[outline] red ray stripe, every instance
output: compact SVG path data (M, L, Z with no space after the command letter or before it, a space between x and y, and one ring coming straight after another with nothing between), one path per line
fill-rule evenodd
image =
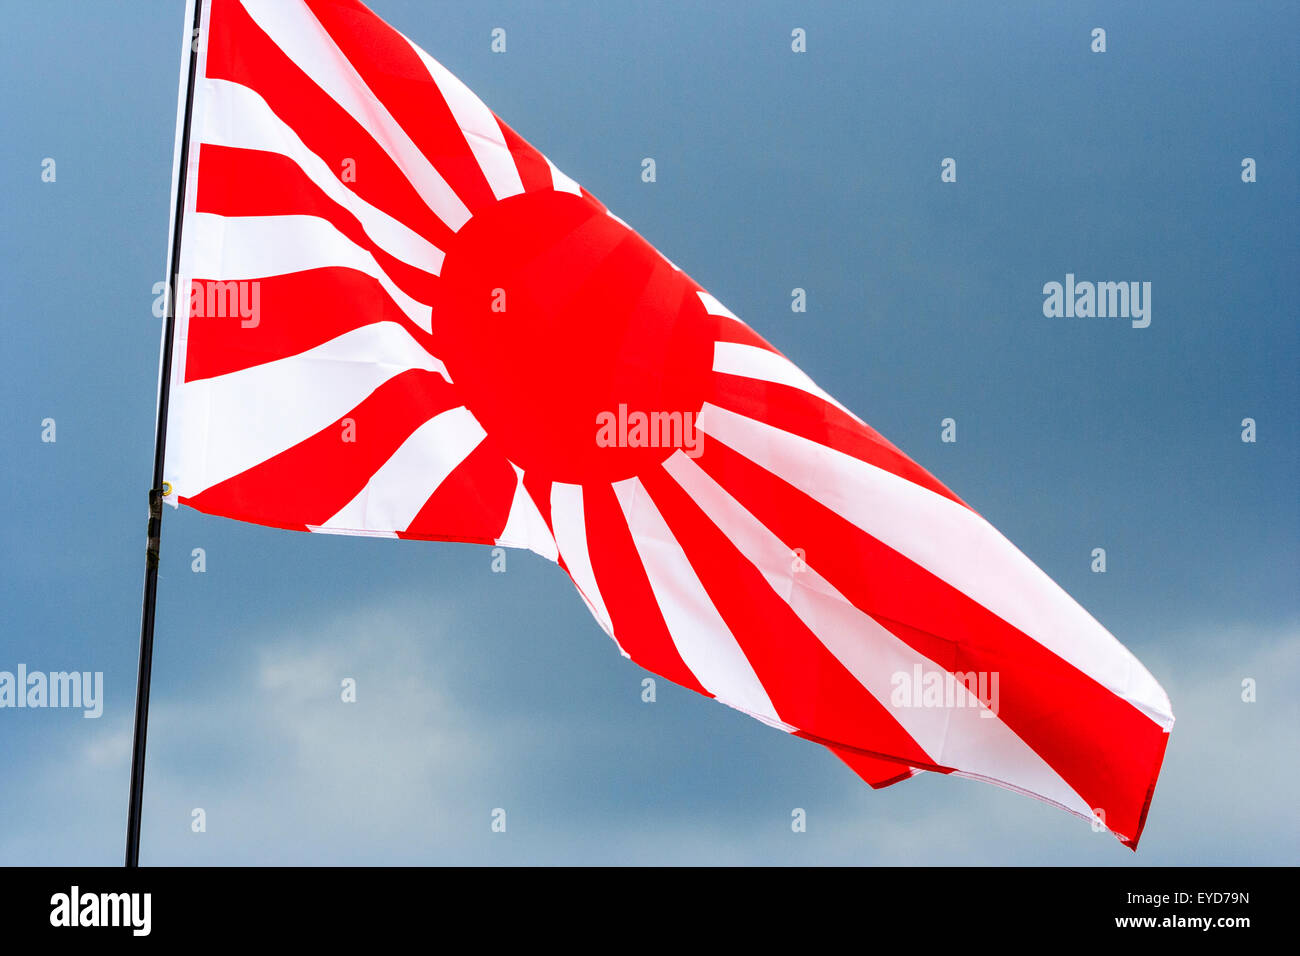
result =
M189 320L184 380L191 381L225 374L302 353L359 327L381 321L399 322L424 348L431 348L431 337L408 319L375 278L352 269L332 267L257 279L256 291L258 296L257 325L246 328L240 315L209 315L209 302L220 301L226 294L217 280L197 279L192 282L191 296L205 302L205 315ZM252 288L244 294L251 301Z
M712 323L712 338L716 341L744 344L760 348L778 354L782 354L744 322L727 316L707 312L698 294L706 290L687 275L687 278L695 293L693 306L706 322Z
M322 525L354 497L374 473L418 427L438 413L459 404L453 390L439 374L419 369L405 371L383 384L355 408L329 426L287 450L182 502L205 512L275 527L306 531L306 525ZM344 423L349 418L355 423L355 441L345 441Z
M442 250L447 248L453 233L428 207L391 158L357 122L278 48L235 0L212 0L206 76L236 82L259 92L279 118L291 127L308 147L324 161L346 187L416 231ZM355 181L341 177L348 159L355 170Z
M309 7L362 78L472 213L497 201L443 95L418 55L399 33L356 0L306 0Z
M544 156L499 118L497 120L520 175L525 192L553 189L553 180L549 165Z
M857 753L840 747L828 746L831 751L874 789L882 789L910 778L915 772L913 768L893 761L882 760Z
M710 401L719 406L838 450L912 482L964 506L969 507L944 485L871 428L860 423L837 407L821 398L794 387L718 372L715 376Z
M493 545L505 528L517 482L516 474L501 451L489 437L482 442L433 492L406 530L397 534L402 538L455 541Z
M373 255L382 270L407 294L427 305L434 301L437 279L433 274L392 256L374 242L351 212L328 197L291 158L277 153L202 144L195 211L234 217L309 215L327 220L347 238Z
M777 594L756 567L663 469L654 469L641 476L643 484L678 541L707 594L737 640L771 700L780 719L813 736L912 763L931 764L931 758L897 721L886 706L865 689Z
M782 354L742 321L738 321L726 316L717 316L709 314L709 318L716 323L713 338L717 341L736 343L758 347L778 354Z
M664 621L615 493L608 484L583 486L584 517L590 562L619 644L639 665L673 682L707 696L712 696L698 681L682 659Z
M1135 845L1145 819L1145 807L1161 762L1167 737L1160 727L1126 701L939 578L857 528L821 504L710 436L697 463L790 547L804 548L807 562L859 609L869 614L914 649L949 671L998 672L1001 688L999 717L1052 767L1092 807L1105 810L1107 827Z

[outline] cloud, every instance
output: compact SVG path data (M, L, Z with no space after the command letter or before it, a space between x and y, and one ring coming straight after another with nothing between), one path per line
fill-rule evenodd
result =
M431 600L383 600L240 637L232 626L230 668L214 668L190 687L156 695L151 717L143 859L152 864L574 863L683 864L1046 864L1294 863L1297 779L1291 760L1300 641L1294 628L1264 634L1246 627L1184 641L1186 652L1147 655L1173 699L1178 720L1140 853L1135 856L1075 818L1026 797L980 783L928 774L874 793L821 748L784 735L661 680L655 705L639 702L640 669L616 657L592 625L572 653L607 656L616 689L570 688L553 672L513 661L510 647L485 643L473 623ZM7 862L114 863L120 857L129 755L129 723L104 718L86 739L38 762L26 800L0 837L0 858ZM1258 702L1241 702L1243 677L1258 680ZM356 679L357 703L340 700L340 682ZM791 832L791 810L807 812L807 833ZM495 807L506 809L507 833L489 829ZM206 833L190 831L192 809L206 811Z

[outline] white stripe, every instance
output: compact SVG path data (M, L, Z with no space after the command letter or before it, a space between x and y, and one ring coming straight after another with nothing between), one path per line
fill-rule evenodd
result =
M503 546L529 549L551 561L557 561L558 550L551 532L523 482L523 472L518 466L511 463L516 475L516 485L506 525L496 543Z
M429 498L448 476L467 458L487 435L467 408L458 407L440 413L417 428L373 474L365 486L349 503L322 525L321 529L340 529L395 532L406 530Z
M364 128L375 141L393 160L434 214L455 232L471 217L468 209L372 91L305 4L280 0L240 0L258 26L308 77Z
M724 316L743 323L739 318L717 299L709 293L701 290L696 293L708 314Z
M1034 751L959 682L956 686L961 696L954 708L891 706L894 673L911 674L918 663L926 674L943 670L851 604L810 566L796 572L793 551L680 450L665 462L665 468L714 523L758 569L775 592L873 697L877 699L937 765L957 768L964 773L1031 792L1075 812L1091 816L1089 805ZM870 748L870 741L839 741L848 744Z
M420 328L430 332L432 326L431 307L419 302L401 290L380 266L370 252L348 239L331 223L321 217L296 215L255 217L231 217L195 212L186 217L182 272L197 279L238 280L261 278L329 267L341 267L357 270L375 278L401 310Z
M422 61L440 92L496 198L500 200L524 191L518 170L495 115L467 86L409 38L403 37Z
M794 387L834 405L852 417L858 418L826 392L814 383L812 379L785 357L775 352L752 345L730 342L716 341L713 365L713 371Z
M202 83L204 90L204 116L196 134L203 143L229 147L278 153L292 159L310 180L330 198L355 216L370 239L394 257L416 268L435 274L439 273L444 257L443 252L402 223L370 204L344 185L326 163L306 146L292 129L278 118L258 93L241 85L218 79L205 79Z
M405 370L419 368L439 373L450 382L443 364L426 352L399 323L381 322L363 326L303 353L212 378L180 383L173 387L167 446L167 475L178 493L189 497L279 454L340 419L385 382Z
M660 611L681 658L700 684L721 702L745 712L767 724L788 731L795 729L781 720L753 668L690 565L689 560L640 481L634 477L612 484L617 496Z
M563 172L551 162L549 158L545 158L552 175L553 188L557 191L564 191L578 196L582 195L580 185L574 180Z
M1122 698L1128 700L1166 730L1173 722L1168 696L1137 659L1050 578L978 514L919 485L836 450L706 403L697 419L697 427L814 498L851 523L944 580Z
M556 482L551 485L551 520L558 551L585 602L605 632L614 638L612 623L598 586L590 560L586 531L582 486Z

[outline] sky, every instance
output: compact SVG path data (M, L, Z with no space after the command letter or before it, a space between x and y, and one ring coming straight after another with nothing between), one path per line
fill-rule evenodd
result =
M989 864L1028 865L1295 864L1300 856L1295 730L1300 723L1300 457L1295 294L1300 10L1293 4L783 3L449 3L373 0L372 8L453 71L505 120L836 396L979 511L1135 653L1169 693L1177 719L1138 853L1060 810L987 784L929 774L874 792L829 753L660 679L653 703L642 701L643 670L619 655L557 566L518 550L498 574L484 546L295 534L169 508L164 521L141 859L144 864ZM151 308L165 265L182 2L5 2L0 147L4 531L0 559L0 670L103 672L103 716L66 709L0 709L0 864L118 864L123 853L160 325ZM1044 316L1043 285L1081 279L1151 282L1151 323ZM807 312L791 311L791 289L806 289ZM345 677L356 679L356 703L339 700ZM656 159L656 182L641 181L643 158ZM957 442L941 441L943 419L956 420ZM806 53L791 51L793 29L806 30ZM956 160L956 182L941 181L943 159ZM1106 52L1091 52L1096 27L1106 30ZM496 27L506 30L506 52L490 49Z

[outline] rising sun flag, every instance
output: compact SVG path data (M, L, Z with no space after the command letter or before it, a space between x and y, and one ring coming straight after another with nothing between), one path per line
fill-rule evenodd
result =
M1134 849L1142 832L1173 720L1169 697L1136 657L970 506L839 402L498 117L440 63L355 0L200 0L177 152L173 253L178 294L165 331L156 496L211 514L299 531L465 542L530 549L564 568L595 619L625 656L658 675L830 750L874 788L926 771L972 777L1028 794L1103 825Z

